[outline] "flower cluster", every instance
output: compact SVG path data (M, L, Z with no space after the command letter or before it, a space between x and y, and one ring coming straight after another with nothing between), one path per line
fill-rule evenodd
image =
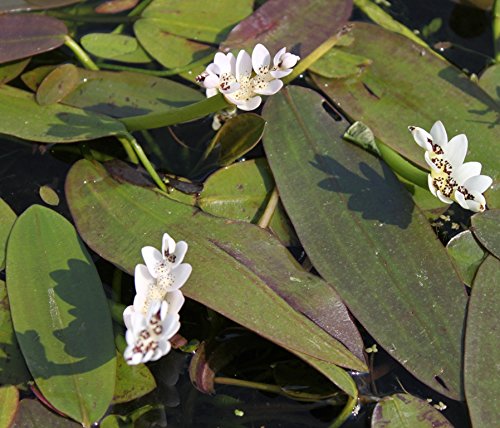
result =
M293 68L300 59L299 56L286 52L286 47L279 50L274 57L271 67L271 56L267 48L261 44L257 44L254 48L251 56L244 50L240 50L236 58L232 53L225 54L220 52L215 54L214 62L209 64L204 72L197 76L196 80L206 88L207 97L215 96L220 91L229 102L236 105L239 109L248 111L256 109L262 102L260 95L272 95L278 92L284 84L280 79L290 74Z
M464 208L476 212L483 212L487 206L483 193L492 185L492 180L489 176L481 175L482 165L478 162L464 162L468 147L467 137L463 134L458 135L448 141L447 133L441 121L436 121L432 127L429 133L421 128L410 125L409 129L418 145L425 149L425 159L430 168L430 173L428 177L428 185L431 193L445 203L450 204L454 201L458 203Z
M166 232L163 236L161 253L155 248L148 246L142 248L142 254L145 264L137 264L134 275L136 294L133 305L127 307L122 315L127 329L126 335L127 347L124 353L124 357L128 364L133 365L157 360L168 353L172 347L169 341L180 329L179 311L184 303L185 299L180 289L190 276L192 268L190 264L182 263L188 247L187 243L183 241L175 242Z

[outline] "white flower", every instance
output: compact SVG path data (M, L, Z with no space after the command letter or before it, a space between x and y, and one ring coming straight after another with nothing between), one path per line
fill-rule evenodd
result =
M133 365L157 360L168 353L172 347L169 340L176 334L180 327L179 314L173 311L175 308L170 309L167 301L154 301L145 316L142 312L135 312L134 306L130 306L125 309L123 316L127 330L126 335L127 347L124 353L124 358L128 364Z
M271 69L270 73L273 77L278 78L282 78L288 75L293 71L292 69L297 63L300 59L300 57L296 55L286 52L286 47L284 47L274 56L273 63L274 67Z
M217 90L224 94L233 92L239 88L239 83L236 82L236 75L235 71L236 65L236 59L232 53L224 54L220 52L215 53L214 62L208 65L205 71L196 77L196 81L203 84L203 85L207 90L207 97L214 96L217 92Z
M275 77L270 69L270 52L261 44L257 44L253 49L251 61L253 69L256 74L252 81L253 89L255 93L263 95L272 95L278 92L283 86L283 82Z
M464 208L476 212L485 210L486 202L482 193L488 189L492 182L491 177L480 175L481 169L481 164L477 162L464 163L468 147L467 137L463 134L458 135L448 141L447 133L441 121L436 121L429 133L421 128L412 126L408 127L418 145L425 149L425 159L430 168L430 173L428 177L428 186L431 193L445 203L450 204L455 201Z

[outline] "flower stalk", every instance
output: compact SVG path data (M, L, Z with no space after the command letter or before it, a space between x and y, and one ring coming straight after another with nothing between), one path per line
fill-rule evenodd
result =
M94 62L80 46L79 44L75 42L72 38L66 35L64 39L64 43L68 48L72 50L72 51L80 62L86 69L94 71L98 71L99 69L97 65Z

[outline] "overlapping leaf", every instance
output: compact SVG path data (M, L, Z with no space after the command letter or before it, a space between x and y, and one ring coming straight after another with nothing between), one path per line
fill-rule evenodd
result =
M348 126L346 121L336 121L323 109L323 98L313 91L298 87L290 87L267 101L263 117L269 122L264 137L264 146L283 203L302 243L314 266L325 279L333 284L354 315L388 352L423 382L451 397L461 397L461 343L466 301L462 286L443 247L436 239L424 216L414 205L409 194L385 164L368 153L343 141L341 137ZM419 254L426 254L427 258L415 257Z

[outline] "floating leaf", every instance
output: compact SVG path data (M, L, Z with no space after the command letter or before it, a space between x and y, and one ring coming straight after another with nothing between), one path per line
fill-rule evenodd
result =
M57 67L48 74L39 85L37 90L36 97L38 104L43 105L47 105L57 103L74 90L81 82L78 70L73 64L64 64Z
M210 144L209 150L220 146L219 165L226 166L231 164L255 147L262 137L266 122L261 116L251 113L239 115L227 121L217 133Z
M106 1L95 8L95 13L106 14L114 14L123 12L134 8L139 2L139 0L110 0Z
M265 159L256 159L237 163L214 173L207 179L198 200L198 204L203 211L220 217L257 223L262 215L275 186L270 169ZM290 225L283 207L279 204L269 223L269 227L280 239L286 245L297 245L298 241Z
M30 62L31 58L26 58L28 59L19 60L7 63L0 65L0 85L7 83L17 77L25 68Z
M70 420L57 415L42 404L38 400L28 399L23 399L19 404L18 411L15 417L14 422L11 428L81 428L81 425Z
M334 47L312 65L309 70L324 77L331 78L346 78L351 76L360 74L366 67L370 66L372 62L370 59L357 55L352 54L341 49Z
M499 226L500 222L500 209L493 210L488 210L482 213L478 213L471 218L472 230L475 236L488 251L498 258L500 258L500 230Z
M103 33L94 33L83 36L80 41L82 45L88 52L97 57L117 61L131 63L151 63L151 59L134 37L121 34Z
M232 27L252 12L253 0L240 0L236 2L232 0L212 0L208 8L205 0L155 0L142 12L142 17L152 19L161 30L180 36L202 42L215 43L222 41Z
M86 81L75 91L62 100L62 103L89 111L96 112L119 118L175 109L192 104L205 99L204 95L198 91L174 81L137 73L123 72L96 72L79 69L80 77ZM31 89L36 90L37 84L47 73L47 69L41 67L23 75L23 80Z
M487 68L480 77L479 84L490 97L500 103L500 64L495 64Z
M450 260L421 212L415 208L410 196L385 164L367 152L340 139L349 125L346 121L332 119L323 107L324 99L312 90L292 86L267 100L263 115L268 123L264 137L264 147L284 206L313 265L326 280L333 284L355 317L382 346L408 370L423 382L448 396L461 397L461 341L466 301L462 286ZM415 254L427 254L424 260Z
M372 59L374 63L356 79L329 79L313 76L315 82L347 115L355 120L361 120L374 132L375 137L413 162L427 169L422 150L413 140L407 129L407 125L416 125L428 130L436 120L441 120L447 129L449 137L462 133L467 135L469 142L469 155L467 160L482 162L484 173L498 179L500 172L497 163L497 149L498 133L496 128L498 105L475 83L459 70L421 46L404 37L370 24L356 22L353 32L355 40L351 46L344 48L347 52ZM491 209L497 203L494 194L499 191L491 189L485 194ZM435 96L438 87L440 96Z
M73 217L82 236L98 254L131 273L140 259L140 247L159 241L164 231L174 231L176 239L185 239L190 245L188 260L197 264L190 279L183 289L185 295L204 304L302 357L306 356L329 367L332 363L365 370L365 365L328 334L325 330L355 350L361 345L358 333L341 302L328 284L301 269L282 245L267 232L253 225L221 219L200 212L195 208L173 201L150 190L126 184L119 184L110 178L103 168L87 161L81 161L73 166L67 178L66 193ZM94 212L99 212L98 221L90 221L88 211L92 205ZM344 371L339 369L339 382L345 383ZM124 218L133 218L134 222L122 222ZM334 377L334 367L329 374Z
M15 12L55 8L69 5L81 2L83 0L3 0L0 6L0 12Z
M482 247L478 244L471 231L467 230L455 236L449 241L446 247L448 253L455 263L464 283L471 286L473 280L477 270L486 256L486 254Z
M103 115L67 106L58 105L40 106L35 100L32 94L3 84L0 88L0 113L2 117L0 124L0 132L6 134L32 141L61 143L88 140L122 133L126 130L121 123Z
M347 22L351 14L352 8L352 0L296 0L292 2L285 0L268 0L250 16L238 24L231 32L222 45L223 50L242 48L251 50L257 42L264 44L273 55L284 46L303 58L308 55L328 39L338 33Z
M10 207L4 200L0 198L0 217L2 220L0 223L0 271L5 267L5 252L8 238L12 227L16 219L16 215Z
M67 29L64 23L52 17L41 15L14 14L10 15L0 15L0 63L3 63L20 59L52 50L62 45L67 34Z
M405 427L418 428L453 427L445 417L440 412L427 402L416 397L406 394L396 394L391 396L386 397L376 405L373 413L371 425L372 428L396 428Z
M126 363L122 355L118 353L117 356L116 379L114 394L112 402L114 404L128 402L140 397L152 391L156 386L155 379L147 367L143 364L131 366Z
M59 205L60 200L58 195L56 191L52 189L49 185L45 185L40 187L39 192L40 197L46 204L50 205L55 206Z
M115 355L111 317L99 277L90 256L81 242L73 226L64 218L50 209L37 205L29 207L17 220L10 235L7 256L7 288L14 327L19 344L35 382L44 396L55 408L88 427L104 415L112 399L115 379Z
M12 386L0 386L0 428L9 428L11 424L17 410L19 399L19 392L16 387Z
M0 384L11 384L16 385L26 382L32 378L27 368L17 342L12 324L8 299L4 282L0 280Z
M472 426L477 427L483 427L496 426L500 418L500 397L498 393L500 389L500 379L497 375L497 367L500 356L498 345L499 330L498 325L498 315L500 311L500 295L498 288L500 281L500 261L494 257L490 255L485 260L480 267L475 278L471 293L467 319L465 339L464 375L465 390Z

